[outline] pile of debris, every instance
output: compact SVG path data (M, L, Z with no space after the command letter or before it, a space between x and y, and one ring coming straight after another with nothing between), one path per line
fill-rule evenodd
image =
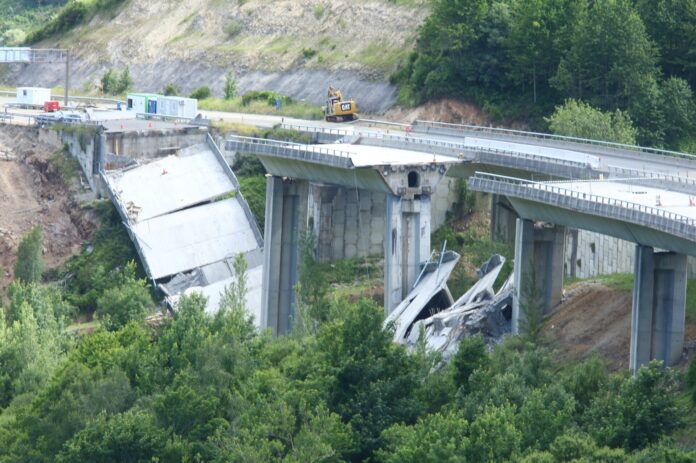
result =
M427 350L440 352L446 362L457 352L459 344L464 337L481 333L487 344L497 344L511 329L513 288L511 275L497 292L493 288L505 262L505 258L499 255L493 255L478 271L479 281L457 300L453 302L446 283L459 258L455 253L451 253L456 255L455 259L442 259L441 264L421 278L408 296L387 318L385 323L389 326L394 325L394 340L413 348L424 335Z

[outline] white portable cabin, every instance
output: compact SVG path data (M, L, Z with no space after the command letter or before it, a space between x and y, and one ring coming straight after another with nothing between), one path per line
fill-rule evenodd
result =
M23 87L17 87L16 92L16 103L24 105L38 105L42 106L45 102L51 100L51 88Z
M157 113L158 115L191 119L195 118L198 113L196 99L173 96L158 96Z
M158 100L161 96L160 95L144 93L133 93L127 95L127 111L133 111L138 114L157 114L157 104Z

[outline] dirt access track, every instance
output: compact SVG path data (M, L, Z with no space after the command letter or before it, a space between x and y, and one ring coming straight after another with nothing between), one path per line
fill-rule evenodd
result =
M42 230L45 269L52 268L60 265L80 248L81 241L94 229L93 225L85 221L71 197L71 187L64 182L63 167L69 162L61 150L61 145L54 133L46 132L40 136L39 129L0 124L0 294L2 294L12 280L17 248L23 236L37 224Z

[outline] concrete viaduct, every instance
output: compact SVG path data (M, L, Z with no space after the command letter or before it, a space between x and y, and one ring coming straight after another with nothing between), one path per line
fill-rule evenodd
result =
M515 306L513 312L513 331L523 329L531 309L546 314L561 301L565 227L587 229L636 243L630 365L633 370L655 358L673 364L681 354L684 338L687 256L696 256L696 158L685 154L617 144L525 132L419 121L410 126L376 122L337 127L307 123L282 125L311 135L315 141L326 145L304 145L241 137L228 138L225 149L256 154L270 174L267 179L265 253L261 325L282 334L291 328L298 263L298 237L307 226L318 236L328 234L344 220L355 220L358 225L358 245L368 250L371 236L380 235L384 257L385 310L390 311L407 295L430 253L430 200L444 176L468 178L471 189L493 194L492 232L515 240ZM384 207L361 208L364 196L382 194ZM353 190L356 204L336 202L340 190ZM335 208L346 207L345 217L336 220Z

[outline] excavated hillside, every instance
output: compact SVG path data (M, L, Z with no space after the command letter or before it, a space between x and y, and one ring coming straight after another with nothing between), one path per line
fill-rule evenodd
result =
M94 18L63 36L44 41L36 46L69 48L73 51L72 87L90 89L96 87L103 72L111 67L117 70L129 67L136 89L143 91L161 91L166 84L175 83L185 94L202 85L210 86L216 94L221 95L226 73L232 70L237 76L238 91L269 89L321 104L328 84L340 87L349 95L359 96L362 109L371 112L384 112L394 101L396 89L388 83L388 75L413 46L419 26L428 13L427 0L237 0L233 1L217 0L127 0L118 10ZM63 75L58 65L15 66L2 79L9 84L52 86L63 84Z

